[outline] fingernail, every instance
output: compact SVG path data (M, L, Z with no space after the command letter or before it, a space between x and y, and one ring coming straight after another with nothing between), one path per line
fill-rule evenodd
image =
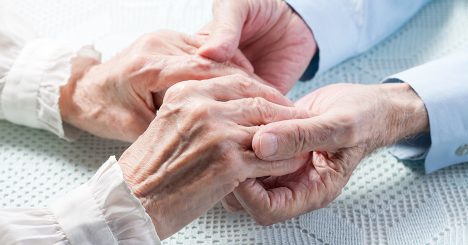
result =
M277 152L278 148L278 144L277 137L273 134L269 133L265 133L261 135L259 143L260 143L260 152L263 157L268 157L273 155Z

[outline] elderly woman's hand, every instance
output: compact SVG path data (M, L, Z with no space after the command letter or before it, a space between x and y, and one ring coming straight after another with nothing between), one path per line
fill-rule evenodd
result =
M162 105L156 117L147 130L122 156L119 160L126 181L134 193L141 201L152 218L159 236L163 239L174 233L204 213L242 182L249 178L284 175L295 171L301 167L306 159L302 157L278 161L264 161L257 158L251 148L253 136L260 125L281 120L296 118L303 118L307 114L295 108L276 90L244 76L234 75L203 81L187 81L174 85L167 91Z
M142 36L128 48L107 62L99 65L97 61L79 57L72 61L72 76L68 83L61 90L60 107L63 120L69 124L98 136L126 141L134 141L147 127L153 119L163 97L163 92L172 85L181 81L193 79L205 79L244 72L238 68L234 68L234 63L246 65L245 58L239 50L232 61L222 64L200 56L196 54L197 50L201 43L196 37L191 37L171 31L161 31Z

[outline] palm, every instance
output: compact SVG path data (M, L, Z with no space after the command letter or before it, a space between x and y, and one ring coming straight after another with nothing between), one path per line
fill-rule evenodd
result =
M351 84L339 83L326 86L316 90L302 98L295 103L296 107L309 111L313 115L340 115L339 119L344 118L353 118L353 120L358 120L357 124L368 125L364 121L371 119L356 115L372 115L372 111L376 108L384 108L388 106L384 101L377 99L383 97L378 87L359 84Z

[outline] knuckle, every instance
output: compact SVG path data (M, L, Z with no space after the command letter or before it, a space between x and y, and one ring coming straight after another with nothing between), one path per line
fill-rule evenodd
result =
M151 46L159 44L161 41L160 37L161 33L161 31L157 31L155 32L147 33L142 35L138 40L139 43L144 46Z
M247 75L238 73L237 74L233 74L229 76L230 81L235 84L236 84L238 88L242 88L247 89L251 87L252 86L251 81L251 80Z
M141 70L141 68L145 66L148 61L148 57L144 55L140 54L135 54L137 55L133 55L129 60L127 64L125 72L129 74L131 74L140 70Z
M225 58L226 60L230 58L232 58L233 47L231 43L220 43L218 47L219 52L225 54ZM230 25L223 23L220 24L218 24L219 26L228 32L233 33L237 32L235 31L237 30Z
M166 90L165 98L177 98L186 97L188 96L196 90L195 86L194 86L192 81L182 81L184 82L177 83L168 88L167 92Z
M207 71L211 70L213 66L213 62L207 59L201 57L197 55L192 55L194 56L190 56L190 57L187 62L188 62L188 67L189 67L194 70L201 71Z
M251 104L251 106L253 106L257 108L268 108L268 102L265 98L261 97L253 97L255 98L250 98Z
M254 90L254 88L255 84L248 78L244 75L240 74L237 74L236 77L235 84L237 88L241 93L245 94L250 91Z
M131 125L135 125L137 122L136 116L134 114L130 114L127 113L120 115L120 123L125 127L123 128L130 127Z
M255 108L258 114L263 120L267 122L274 121L275 116L276 118L276 114L274 111L272 107L267 100L261 97L256 97L254 98L253 99L252 106Z
M248 97L238 101L240 105L241 106L245 109L249 110L253 109L257 112L260 112L267 108L268 108L268 101L261 97Z
M191 113L190 119L192 120L207 120L205 121L202 123L211 130L215 130L215 126L214 123L206 119L210 118L210 111L211 111L208 104L200 101L198 102L191 103L190 108L190 115Z
M178 103L163 103L159 109L157 113L157 120L156 118L153 122L157 121L159 119L166 118L170 118L174 116L180 115L184 110L184 104ZM150 125L151 129L152 128L156 126L153 124ZM181 124L183 124L183 121L181 121ZM183 126L180 126L180 128L183 128ZM164 99L167 100L167 98Z

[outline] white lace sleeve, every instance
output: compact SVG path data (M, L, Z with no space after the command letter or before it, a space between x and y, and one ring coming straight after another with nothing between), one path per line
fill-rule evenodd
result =
M88 182L52 203L49 209L0 209L0 244L32 244L37 245L48 244L77 244L81 245L102 244L117 244L121 245L140 244L161 244L150 218L137 198L133 195L123 179L122 173L115 158L111 157Z

